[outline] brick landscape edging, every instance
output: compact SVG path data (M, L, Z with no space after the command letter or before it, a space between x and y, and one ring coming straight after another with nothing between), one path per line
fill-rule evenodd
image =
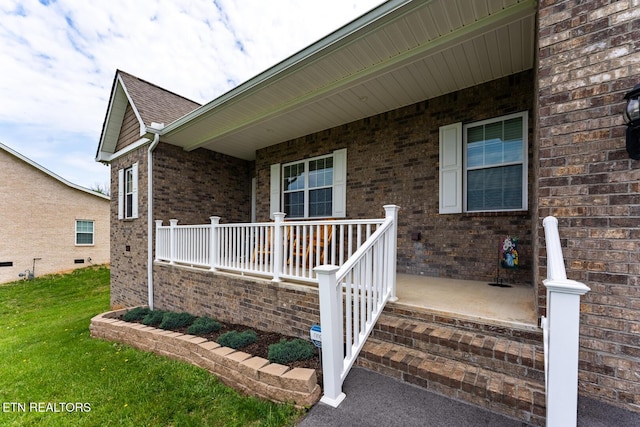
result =
M282 403L292 403L299 407L307 407L316 403L320 397L321 389L317 383L315 370L306 368L294 368L270 362L263 358L253 356L244 352L221 346L217 343L204 338L155 328L136 323L127 322L117 319L128 309L123 309L100 314L91 319L90 328L91 336L128 345L135 348L189 363L206 369L217 377L225 384L246 394Z

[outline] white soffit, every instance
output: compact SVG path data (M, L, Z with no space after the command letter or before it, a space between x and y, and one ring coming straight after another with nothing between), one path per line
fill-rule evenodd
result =
M533 68L536 2L531 0L433 0L429 1L390 1L228 93L167 126L160 140L191 150L204 148L248 160L254 159L256 150L275 144L493 80Z

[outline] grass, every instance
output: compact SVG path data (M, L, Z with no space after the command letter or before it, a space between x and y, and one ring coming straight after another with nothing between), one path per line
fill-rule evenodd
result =
M303 413L289 405L281 405L242 395L224 385L203 369L110 342L94 339L89 336L89 320L95 315L109 310L109 269L104 267L79 269L70 274L50 276L0 286L0 425L9 426L293 426Z

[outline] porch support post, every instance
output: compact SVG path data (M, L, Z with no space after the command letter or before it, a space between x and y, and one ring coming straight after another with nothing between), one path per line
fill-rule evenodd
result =
M386 281L387 285L390 289L390 296L389 301L393 302L398 300L396 293L396 271L397 249L397 227L399 206L393 205L384 205L385 213L385 217L387 220L392 219L392 226L386 243L387 245L386 251L387 261L387 276Z
M283 235L283 221L286 214L287 213L277 212L273 214L275 220L273 238L271 245L273 256L272 260L273 264L273 277L272 281L277 282L281 281L280 277L283 261L283 252L284 248Z
M323 382L324 394L320 401L335 408L339 406L346 396L342 391L343 353L343 324L342 301L342 290L335 277L339 267L331 265L323 265L314 268L318 282L321 330Z
M159 245L160 235L159 230L162 225L163 221L161 220L155 220L155 256L154 261L159 261L158 255L159 251L159 249L158 251Z
M580 296L585 294L591 289L580 282L567 279L558 231L558 220L554 217L546 217L543 222L545 234L547 256L548 276L543 282L547 290L547 319L543 318L543 324L546 334L545 352L546 398L546 427L575 426L577 422L578 372L579 344Z
M218 261L219 252L218 241L218 225L221 217L217 216L211 216L210 219L211 223L210 234L210 271L216 271L216 265Z
M178 219L170 219L170 264L175 264L176 254L176 228L178 223Z

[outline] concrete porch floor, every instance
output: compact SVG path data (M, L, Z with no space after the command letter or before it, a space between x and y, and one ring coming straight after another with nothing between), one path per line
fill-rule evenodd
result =
M447 314L455 313L458 317L474 320L481 320L494 324L517 327L523 329L538 330L538 318L534 306L535 295L532 287L519 286L505 287L490 286L488 281L474 281L422 276L397 273L396 290L398 300L395 304L423 308L427 310Z

